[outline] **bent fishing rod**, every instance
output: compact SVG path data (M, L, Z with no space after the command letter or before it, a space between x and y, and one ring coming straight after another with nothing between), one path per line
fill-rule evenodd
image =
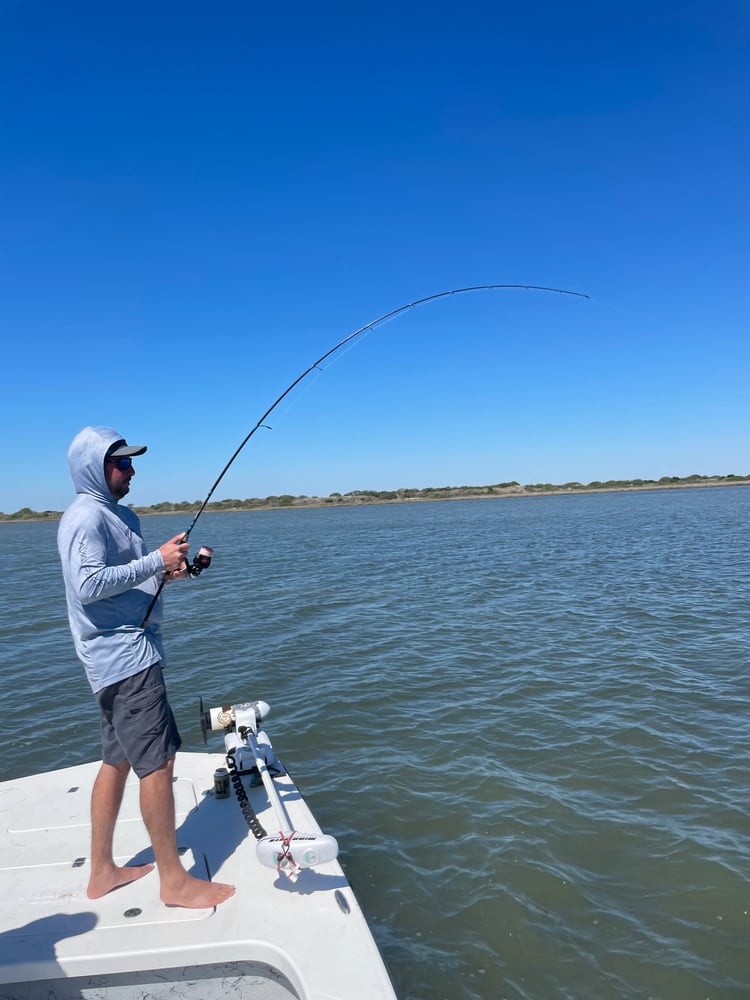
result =
M253 436L260 428L271 429L265 422L278 405L314 370L322 370L320 366L345 346L360 336L402 313L427 303L459 294L490 290L513 289L532 291L548 292L590 299L588 294L553 287L516 284L483 284L448 290L423 297L403 305L384 314L347 335L312 363L279 395L258 420L238 446L216 479L183 536L183 541L187 541L198 520L206 508L215 491L234 462ZM141 627L145 628L166 581L164 576L148 608Z

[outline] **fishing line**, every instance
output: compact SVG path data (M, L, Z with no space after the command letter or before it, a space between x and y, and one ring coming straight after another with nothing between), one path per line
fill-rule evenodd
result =
M544 286L513 284L483 284L448 290L417 299L390 311L362 326L342 339L309 365L275 400L262 415L240 443L219 474L184 534L183 541L187 541L198 520L206 508L218 486L240 453L254 435L260 428L271 429L265 422L278 405L309 375L316 370L322 372L321 365L338 352L358 338L399 315L426 303L460 294L491 290L513 289L556 293L589 299L587 294L563 289ZM145 628L165 583L163 577L140 627Z

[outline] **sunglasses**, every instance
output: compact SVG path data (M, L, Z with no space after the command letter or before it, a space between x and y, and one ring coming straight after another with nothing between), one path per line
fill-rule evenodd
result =
M133 466L132 458L129 456L125 457L116 457L107 459L108 463L116 466L117 469L123 472L130 470Z

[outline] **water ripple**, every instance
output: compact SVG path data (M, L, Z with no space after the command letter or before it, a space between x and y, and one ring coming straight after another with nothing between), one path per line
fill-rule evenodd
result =
M187 747L202 747L196 714L199 694L214 704L260 696L273 704L268 730L322 823L341 843L343 863L368 916L403 1000L632 1000L745 1000L749 995L750 827L745 802L750 773L748 577L746 539L750 490L724 489L203 516L199 538L217 549L212 570L191 586L170 588L166 631L170 692ZM97 755L96 717L67 633L52 525L2 525L6 566L0 598L3 777L76 762ZM174 517L146 519L149 540L156 545L185 526Z

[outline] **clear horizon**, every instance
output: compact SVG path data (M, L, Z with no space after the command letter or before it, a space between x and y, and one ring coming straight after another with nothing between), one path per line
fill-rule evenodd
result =
M676 479L687 485L687 481L692 478L703 480L731 479L743 481L750 480L750 474L731 473L720 475L694 473L684 477L663 476L655 479L639 477L631 479L616 478L605 480L594 480L584 483L573 480L568 480L557 483L544 482L532 483L520 483L512 480L508 483L464 484L456 485L399 487L393 490L381 490L374 487L356 488L343 494L338 491L316 494L292 494L273 492L262 496L234 497L225 497L224 500L235 500L240 503L259 501L290 496L294 499L328 499L333 496L351 496L402 492L413 490L419 492L450 490L480 490L507 486L514 482L525 490L540 487L548 487L552 490L579 487L585 490L595 488L595 484L606 486L641 484L645 486L669 486L668 480ZM121 502L125 505L141 509L148 509L164 504L176 506L187 505L198 508L206 498L174 500L163 499L152 504L141 504L129 497ZM65 508L32 508L27 504L13 511L0 511L0 516L10 516L28 510L35 514L50 513L62 513ZM209 512L213 503L218 502L212 497L205 511Z

